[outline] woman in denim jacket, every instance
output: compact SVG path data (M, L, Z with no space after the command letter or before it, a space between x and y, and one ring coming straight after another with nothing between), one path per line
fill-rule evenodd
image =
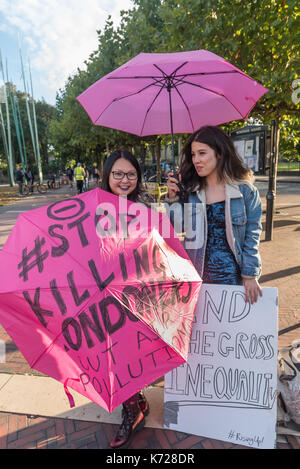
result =
M182 221L185 234L184 245L195 267L205 283L245 285L246 301L256 302L262 291L258 281L261 271L261 262L258 249L261 230L261 202L258 191L251 183L252 173L243 163L237 154L231 139L220 128L213 126L204 126L190 136L183 151L183 157L180 170L181 186L184 190L179 188L178 180L170 173L168 179L168 209L173 217L175 228L178 220Z

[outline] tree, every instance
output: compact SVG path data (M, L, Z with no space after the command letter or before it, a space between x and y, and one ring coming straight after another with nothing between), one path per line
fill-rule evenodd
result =
M260 99L251 113L252 117L268 125L273 119L282 130L283 145L291 145L290 138L287 134L287 121L291 124L295 138L299 136L299 104L294 103L291 98L294 91L292 84L298 76L297 67L299 63L297 46L299 42L300 20L299 6L297 0L254 0L247 2L239 0L134 0L132 9L121 12L121 23L116 29L109 16L103 31L98 31L98 49L86 60L86 71L78 70L76 74L68 80L64 90L60 91L57 104L58 110L57 122L52 126L58 144L63 146L64 150L73 151L92 157L124 144L138 148L139 144L145 147L146 139L139 139L134 136L92 125L87 116L75 100L78 95L97 80L141 52L170 52L200 49L207 49L226 59L269 89L268 93ZM229 130L244 125L241 120L224 126ZM153 141L169 142L170 136L154 136ZM57 129L58 121L64 130Z

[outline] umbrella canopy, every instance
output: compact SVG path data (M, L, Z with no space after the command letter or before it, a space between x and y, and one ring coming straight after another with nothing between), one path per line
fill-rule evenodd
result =
M136 392L187 360L189 342L201 280L175 234L166 214L161 214L98 189L20 215L0 255L0 322L33 368L69 386L109 411L113 409Z
M268 90L230 63L215 54L205 50L196 50L187 52L171 53L141 53L92 85L77 98L88 114L94 124L120 130L141 136L164 134L171 134L173 143L173 133L192 133L203 125L217 125L246 117L260 97L265 94Z

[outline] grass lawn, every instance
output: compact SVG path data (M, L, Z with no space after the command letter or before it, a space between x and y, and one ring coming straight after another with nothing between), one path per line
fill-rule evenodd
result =
M300 166L299 162L287 162L282 161L278 162L278 171L299 171L300 173Z
M9 204L17 200L19 200L18 193L18 185L13 186L15 187L7 186L0 186L0 206L8 205Z

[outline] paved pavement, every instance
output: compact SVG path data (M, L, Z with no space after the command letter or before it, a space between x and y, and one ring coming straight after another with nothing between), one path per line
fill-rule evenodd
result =
M265 241L263 232L260 251L263 263L263 274L261 278L261 285L277 287L279 292L279 348L289 344L296 339L300 339L300 267L299 263L300 245L300 196L285 194L277 196L274 222L273 241ZM32 415L0 412L0 449L65 449L69 448L104 449L108 448L109 442L117 429L116 425L52 417L48 418ZM246 447L211 439L173 431L154 428L145 428L135 436L129 449L229 449L245 449ZM21 199L7 207L0 207L0 247L1 249L20 212L35 208L75 194L75 189L72 193L67 186L60 189L49 192L45 195L38 195ZM7 354L6 363L0 363L0 373L23 374L31 374L32 370L0 325L0 339L7 344ZM289 449L297 446L297 441L293 443L290 438L282 436L277 441L277 449ZM265 209L265 194L262 193L263 206ZM162 386L162 381L157 384Z

